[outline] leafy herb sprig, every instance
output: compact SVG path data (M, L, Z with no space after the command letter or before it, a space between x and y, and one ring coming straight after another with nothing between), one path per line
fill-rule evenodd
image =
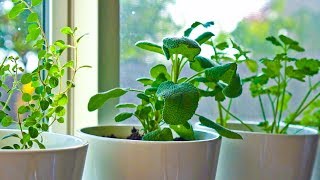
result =
M279 35L278 39L273 36L268 37L265 39L281 49L281 52L276 54L273 59L264 58L259 61L262 66L262 72L244 80L250 82L250 87L251 95L258 98L260 103L261 108L264 121L260 125L266 132L273 133L286 133L290 124L296 123L297 119L305 110L310 108L312 104L316 103L320 95L320 92L316 90L320 86L320 82L316 80L313 84L312 78L319 73L320 65L320 60L309 58L294 58L289 55L289 51L303 52L304 50L297 41L284 35ZM291 111L293 108L288 109L288 105L294 94L288 91L289 83L295 80L305 84L308 89L306 93L293 111ZM265 106L266 104L262 102L262 96L264 96L268 99L272 112L273 117L271 125L266 117ZM285 127L281 126L281 121L285 121ZM287 110L287 115L285 118L284 116Z
M136 97L141 100L141 104L133 104L129 103L119 104L115 108L133 108L132 112L123 112L116 115L115 120L117 122L123 121L133 116L137 118L143 127L144 136L142 140L163 141L168 141L173 140L172 129L181 137L187 140L194 140L195 138L192 126L189 121L195 114L200 98L203 94L201 90L195 86L199 78L205 81L225 80L223 86L223 90L228 94L232 94L236 83L239 83L231 80L236 76L236 71L235 64L232 63L225 66L218 66L206 68L189 77L180 77L182 70L186 67L185 65L194 61L196 56L200 54L201 50L200 44L204 43L212 35L208 34L198 36L195 40L185 37L168 37L164 38L161 46L151 42L145 41L136 42L136 46L142 49L157 53L162 55L171 62L171 69L169 70L162 64L158 64L150 69L150 78L143 77L136 80L143 84L145 89L141 90L126 88L117 88L94 95L90 100L88 104L88 110L93 111L103 106L105 102L113 98L117 98L129 92L136 93ZM241 138L241 136L211 121L208 126L213 127L221 135L231 138ZM208 120L201 116L204 121ZM168 127L162 126L167 125Z
M37 13L33 9L41 4L43 0L32 0L30 4L23 0L13 0L14 6L11 10L8 15L11 19L15 18L24 12L28 12L29 14L26 20L28 24L28 34L26 38L26 43L34 43L34 50L38 51L38 67L32 72L26 72L23 68L18 65L19 57L8 57L3 60L0 66L0 74L1 78L0 85L6 91L8 95L6 102L1 102L0 117L1 125L6 127L12 124L17 124L21 134L12 133L1 139L13 138L17 138L19 143L2 147L5 149L31 149L35 143L39 148L44 149L45 147L41 140L41 133L48 131L51 126L56 122L61 123L65 122L64 117L66 110L66 106L68 102L68 93L74 86L74 78L79 69L89 66L78 66L78 44L83 36L77 37L76 32L78 28L63 27L60 32L71 38L72 43L68 44L61 40L57 40L50 45ZM23 104L19 106L17 111L16 120L7 113L11 110L9 103L12 99L13 93L21 93ZM62 65L61 55L68 49L75 52L75 58ZM67 84L63 85L63 80L67 75L69 69L73 74L71 78L67 80ZM8 85L4 83L9 78L13 79L13 83Z

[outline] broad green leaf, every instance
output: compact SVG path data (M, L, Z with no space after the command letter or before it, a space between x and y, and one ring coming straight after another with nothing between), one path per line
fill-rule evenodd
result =
M138 106L137 107L137 108L134 114L135 114L135 116L139 119L146 120L150 117L149 114L150 113L152 112L152 108L150 106L146 106L140 105Z
M267 68L262 68L263 73L266 73L264 74L271 78L274 78L279 76L280 72L282 66L277 61L266 59L262 59L261 61L266 67Z
M147 102L149 102L150 101L148 96L142 93L141 93L137 94L137 96L138 98Z
M64 119L65 118L61 117L56 120L60 123L64 123Z
M298 44L290 44L289 46L289 50L290 49L294 50L298 52L303 52L306 50Z
M23 84L27 84L31 82L32 80L32 74L28 73L26 73L22 75L21 78L21 83Z
M32 100L30 99L32 99L30 94L26 93L23 93L22 95L22 99L24 102L28 102Z
M191 33L197 26L201 25L206 28L212 26L210 25L214 25L214 22L212 21L208 21L210 22L202 23L197 21L195 22L191 25L191 27L184 31L184 36L188 37Z
M161 46L158 45L154 43L145 41L138 41L135 45L140 48L146 50L153 52L155 52L163 55L164 54Z
M137 105L132 103L121 103L123 104L118 104L114 107L119 108L136 108Z
M161 84L158 88L157 95L164 99L163 118L166 123L172 125L184 124L193 116L198 106L199 97L199 93L197 89L191 83L187 83L175 84L170 81L168 81Z
M173 139L173 137L172 132L170 128L166 128L162 129L158 129L154 131L148 133L144 135L142 139L145 141L172 141Z
M49 125L44 123L44 124L41 125L41 129L44 131L48 131L49 129ZM60 123L59 121L62 121L60 120L56 120ZM59 119L60 119L60 118L59 117Z
M74 61L71 60L69 61L64 65L63 64L63 68L69 67L67 68L73 68L74 66Z
M18 134L14 133L10 133L12 134L9 134L3 137L2 140L12 137L14 137L19 138Z
M69 35L73 34L73 30L69 27L64 27L59 31L64 34Z
M132 117L133 113L123 112L124 113L120 113L115 116L115 120L116 122L120 122L125 120L131 117Z
M285 72L288 77L299 80L300 81L305 82L304 77L305 79L305 75L302 71L294 69L294 67L292 66L287 66Z
M36 6L42 3L42 0L31 0L31 2L32 6Z
M137 78L139 79L135 80L141 83L145 86L152 85L153 81L154 82L152 79L146 78Z
M103 106L105 102L106 102L110 99L115 98L117 98L127 93L128 91L124 89L119 88L115 88L105 92L97 94L91 97L88 104L88 109L89 111L93 111Z
M217 131L221 136L232 139L242 139L241 135L226 128L208 119L203 116L199 116L199 120L202 126L203 125L207 127L211 128Z
M59 84L59 79L56 77L50 77L49 82L51 88L54 88L58 86Z
M37 129L32 127L29 127L28 130L29 133L31 138L35 138L38 137L39 133Z
M29 23L38 22L39 21L38 14L36 13L32 13L28 16L27 21Z
M279 35L279 38L284 44L289 45L295 45L293 44L298 45L298 42L284 35Z
M57 102L59 106L63 106L67 104L68 102L68 98L66 94L61 94L63 95L58 96L58 101Z
M10 11L8 15L8 16L10 19L14 19L15 18L27 8L25 4L24 3L21 3L14 5L12 9Z
M41 110L43 110L43 111L48 109L49 105L49 102L45 100L41 100L40 103Z
M26 118L24 122L24 126L27 127L29 127L35 125L37 123L36 119L35 119L31 117L27 118Z
M174 130L179 136L187 140L195 140L194 132L192 127L187 121L186 123L179 125L170 125L170 128Z
M200 45L204 43L210 39L210 38L214 36L215 35L211 32L206 32L202 34L195 39Z
M45 149L44 143L43 145L40 141L39 143L39 140L35 139L32 141L35 142L38 146L40 149Z
M233 77L236 72L237 68L237 64L235 63L230 63L222 65L213 67L206 70L205 71L205 75L208 80L213 82L217 82L220 80L228 84L229 84Z
M8 127L9 126L14 122L13 118L9 116L5 116L1 121L1 125L4 127Z
M222 92L223 92L223 94L227 97L231 98L235 98L241 95L242 93L242 86L240 78L238 74L235 74L229 83L228 86L225 87Z
M274 36L270 36L266 38L266 40L271 42L273 45L278 46L282 46L282 45Z
M209 59L206 58L202 56L196 56L193 61L190 62L190 68L194 70L195 71L199 72L207 68L210 68L214 66L213 62Z
M18 108L18 112L19 114L23 114L29 111L29 107L23 105Z
M169 80L170 78L170 76L165 65L161 64L159 64L155 66L150 69L150 73L151 77L156 78L161 74L164 74L166 79Z
M257 72L258 70L258 65L256 61L248 59L249 60L245 60L245 63L248 68L251 72Z
M223 50L229 47L227 42L223 42L218 44L215 46L217 49Z
M165 56L168 58L166 59L170 59L171 55L176 54L180 54L188 58L188 60L192 61L196 55L197 56L200 53L201 49L199 44L195 41L191 39L185 37L179 38L173 37L163 38L163 49L167 49L169 54Z
M146 95L150 95L155 94L158 88L156 87L150 87L152 88L147 88L145 91L145 93Z
M320 61L315 59L311 59L304 58L297 60L295 63L296 66L298 70L299 70L306 75L312 76L318 74L320 66Z
M49 75L52 76L56 76L59 72L59 67L57 65L53 65L53 67L52 65L49 71Z

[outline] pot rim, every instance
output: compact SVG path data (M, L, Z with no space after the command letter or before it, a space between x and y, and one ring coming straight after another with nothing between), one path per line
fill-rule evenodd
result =
M291 129L295 129L298 131L303 131L308 133L304 133L290 134L274 134L263 132L252 132L250 131L240 130L230 129L238 133L249 134L261 135L268 136L276 136L289 137L293 137L312 136L319 136L319 132L315 129L312 128L299 125L290 125L289 128ZM248 125L252 125L256 126L261 121L242 121ZM226 123L229 124L234 124L238 125L242 123L236 120L230 120ZM285 126L285 123L281 122L281 127ZM200 122L195 123L201 127ZM208 128L209 127L203 126L204 127Z
M72 145L68 147L62 147L46 149L24 149L20 150L10 149L0 149L0 154L3 153L25 153L29 154L34 153L46 153L55 152L70 151L85 148L88 146L88 141L78 137L69 135L51 132L43 132L43 134L49 134L54 135L71 138L74 139L78 142L80 142L76 145ZM16 129L0 129L0 131L8 131L8 133L13 132L13 131L20 132L20 130Z
M103 137L86 133L81 130L92 128L105 127L129 127L127 126L134 127L141 127L141 125L137 124L108 124L106 125L101 125L85 127L77 130L77 134L78 133L81 135L87 136L89 137L98 139L104 141L120 142L124 143L139 144L184 144L199 143L203 143L213 141L219 141L221 140L221 136L218 133L202 129L198 128L194 128L194 131L197 131L206 133L211 135L215 137L211 138L209 138L201 140L181 141L147 141L139 140L121 139L115 138Z

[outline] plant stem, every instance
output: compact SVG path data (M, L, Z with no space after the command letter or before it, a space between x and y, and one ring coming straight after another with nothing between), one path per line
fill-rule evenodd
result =
M275 116L275 111L274 102L271 97L269 93L267 95L271 105L273 116Z
M204 70L201 71L195 74L189 78L184 81L185 82L189 82L195 78L196 77L204 73L206 71Z
M287 85L286 82L287 75L286 74L287 61L285 59L284 68L284 78L283 83L284 81L284 86L282 92L282 96L280 109L278 121L276 131L278 134L280 127L280 122L282 117L284 102L286 90Z
M230 111L232 103L232 99L230 99L228 105L227 110ZM226 114L225 120L226 122L229 118L229 114L227 112Z
M243 125L247 128L252 132L254 131L251 127L246 124L239 118L234 115L224 107L222 105L221 107L226 113L231 114L229 115L237 120Z
M220 125L224 127L226 127L226 125L224 121L222 110L222 105L220 101L217 101L219 113L219 117Z
M265 124L267 121L265 111L262 101L261 96L260 94L258 97L259 98L259 102L261 109L263 117Z

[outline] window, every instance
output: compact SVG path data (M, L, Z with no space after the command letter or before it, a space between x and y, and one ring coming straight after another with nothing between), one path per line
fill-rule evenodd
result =
M14 20L8 19L7 14L13 6L12 0L0 0L0 58L0 62L3 62L4 58L10 56L19 57L18 64L25 69L25 72L31 72L37 68L38 62L37 52L34 51L32 45L33 41L25 45L25 41L27 33L28 25L25 21L29 14L30 13L26 11ZM20 93L15 93L10 100L9 105L10 109L9 113L11 117L16 117L17 108L23 103ZM8 95L5 89L1 88L0 90L1 96L0 100L3 108L3 102L7 101ZM12 78L4 78L2 75L1 82L6 84L9 89L12 85ZM37 6L41 8L34 9L42 16L39 17L44 17L45 11L43 7ZM33 88L29 85L24 85L23 89L28 92L29 91L33 91ZM10 127L15 129L15 124ZM30 3L30 0L26 1Z
M317 20L320 16L319 1L307 1L309 2L282 0L262 0L258 1L252 0L239 1L233 0L216 1L206 0L162 0L158 1L146 0L120 0L120 87L127 87L142 88L142 85L135 81L139 77L144 76L149 77L148 69L158 62L168 63L164 58L134 47L134 43L140 40L146 40L155 42L161 45L161 38L168 35L183 36L183 31L195 21L205 22L214 20L215 24L211 29L215 35L215 40L219 40L219 38L231 38L248 50L254 52L250 56L254 59L258 57L270 56L275 50L265 41L265 37L271 35L286 34L291 36L298 40L307 50L304 55L309 57L320 58L319 46L320 36L320 22ZM261 118L261 113L257 99L252 99L248 91L246 90L240 97L234 100L231 111L240 117L246 120L257 120ZM198 111L208 117L216 118L218 113L216 109L215 101L211 99L202 100ZM121 102L138 102L134 94L129 94L120 99ZM291 88L292 91L304 93L304 88L294 84ZM250 73L241 66L242 77L249 76ZM205 49L202 53L206 55L212 54L211 49ZM247 84L243 89L248 89ZM290 102L294 105L294 100ZM271 114L270 110L266 109Z

